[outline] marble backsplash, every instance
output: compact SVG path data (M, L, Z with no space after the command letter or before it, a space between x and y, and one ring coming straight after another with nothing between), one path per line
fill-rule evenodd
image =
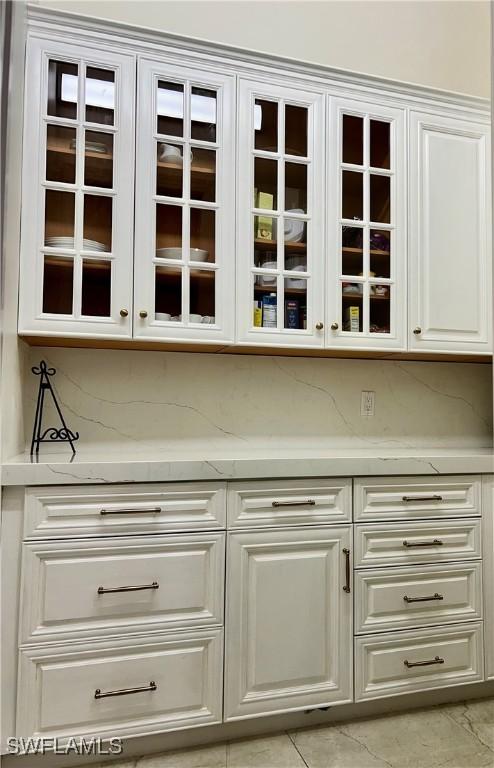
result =
M54 382L70 428L80 432L80 448L140 450L175 448L179 449L246 449L305 446L329 448L409 448L426 447L471 448L492 446L492 366L483 364L327 359L185 353L33 348L28 349L24 411L27 443L33 423L37 380L28 370L43 358L59 371ZM375 417L360 416L361 390L375 391Z

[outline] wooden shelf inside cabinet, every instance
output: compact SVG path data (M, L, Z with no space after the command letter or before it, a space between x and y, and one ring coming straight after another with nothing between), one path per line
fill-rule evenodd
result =
M342 293L342 299L352 301L359 300L363 300L363 294L351 293ZM369 294L369 299L372 301L389 301L391 296L387 295L383 295Z
M277 249L278 241L271 240L255 239L254 244L256 249L272 251ZM300 252L306 252L307 248L307 244L303 242L293 242L285 241L284 246L285 250L289 251Z
M192 280L199 280L212 281L215 277L215 270L205 269L202 267L200 261L195 264L190 266L191 273L190 276ZM156 271L156 279L165 279L170 276L180 276L182 271L181 267L173 267L166 263L155 265L161 268Z
M276 293L276 287L259 285L255 284L254 287L255 292L267 294ZM285 286L284 292L285 296L290 295L302 295L306 296L307 292L305 288L286 288Z
M104 258L105 253L99 254L95 253L93 262L93 257L84 256L84 268L94 271L106 271L111 264L111 260L107 258ZM45 255L44 264L47 266L53 266L73 269L74 263L74 257L72 256L49 254L51 255Z
M64 154L75 155L76 151L75 148L71 147L69 142L58 139L51 138L47 146L47 152L52 152ZM84 154L86 158L96 159L109 162L113 162L113 154L109 152L100 152L88 151L86 150Z
M363 254L363 249L359 248L349 247L345 246L341 248L343 253L354 254L359 254L359 255ZM384 256L388 258L390 257L390 252L388 251L376 249L371 249L370 254L374 256Z
M172 163L161 160L157 162L157 168L163 168L169 171L174 172L181 175L183 171L183 164L178 164ZM212 166L207 166L197 165L192 162L191 167L191 172L194 174L205 174L209 175L214 176L216 172L215 168Z

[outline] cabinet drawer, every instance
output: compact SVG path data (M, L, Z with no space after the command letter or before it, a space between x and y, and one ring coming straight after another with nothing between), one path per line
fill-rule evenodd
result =
M480 563L432 566L419 566L360 571L355 573L355 634L404 629L482 619L481 568Z
M19 736L54 735L62 738L88 734L102 738L136 736L200 725L221 722L222 688L222 629L210 629L173 635L135 636L130 639L114 639L89 643L77 643L66 646L49 645L21 649L20 655L17 730ZM129 690L125 695L108 695L116 691Z
M377 699L400 694L478 682L483 679L483 661L482 622L456 626L445 629L441 628L411 631L356 638L355 643L356 676L355 681L355 700Z
M86 541L36 542L24 544L21 619L21 642L111 634L121 631L159 630L219 624L223 622L224 534L213 533L90 540Z
M188 484L147 484L73 487L47 487L27 489L25 509L25 538L42 538L109 535L123 533L153 533L188 530L225 528L226 495L226 485L218 483L192 483Z
M479 519L472 518L463 520L405 523L360 524L355 526L355 567L360 567L430 563L444 561L477 559L481 558L481 523Z
M443 476L422 478L410 477L382 478L357 478L354 484L354 497L355 517L356 521L387 520L408 520L424 518L443 518L481 516L481 481L479 477L465 476Z
M233 483L229 484L228 495L228 528L260 528L278 526L351 522L351 480L336 480L324 482L309 480L277 481Z

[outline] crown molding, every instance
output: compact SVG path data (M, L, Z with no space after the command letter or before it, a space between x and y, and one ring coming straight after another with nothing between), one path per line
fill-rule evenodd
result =
M380 102L402 103L404 107L452 112L484 122L490 118L490 99L399 81L264 53L224 44L172 33L156 31L149 28L63 11L44 8L34 4L27 4L27 29L29 35L62 39L79 40L81 44L101 47L102 42L111 47L142 56L157 59L165 57L180 62L183 57L199 66L207 60L208 66L213 65L223 72L260 79L276 77L285 82L289 75L290 82L356 98L368 98L378 91Z

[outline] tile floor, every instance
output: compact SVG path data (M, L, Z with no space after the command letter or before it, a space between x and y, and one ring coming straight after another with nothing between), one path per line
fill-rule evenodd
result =
M442 706L357 721L297 730L258 738L229 742L207 747L169 752L165 754L120 761L111 763L112 768L481 768L494 768L494 698Z

